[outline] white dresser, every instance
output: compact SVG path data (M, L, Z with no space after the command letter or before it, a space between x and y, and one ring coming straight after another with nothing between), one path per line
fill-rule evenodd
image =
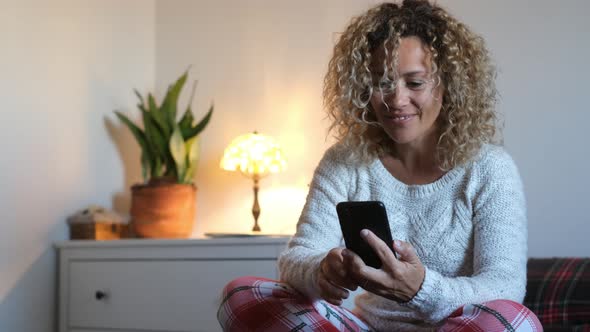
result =
M59 332L134 332L145 331L156 332L221 331L216 316L222 289L227 282L239 276L252 275L277 279L278 275L276 260L288 241L288 237L252 238L199 239L183 240L127 240L105 241L65 241L57 244L59 263Z

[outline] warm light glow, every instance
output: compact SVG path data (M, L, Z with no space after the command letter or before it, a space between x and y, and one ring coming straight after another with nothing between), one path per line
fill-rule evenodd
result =
M238 170L250 177L258 176L262 177L270 173L276 173L286 169L286 161L283 153L279 145L271 138L255 132L240 136L233 140L225 150L224 155L220 163L220 167L225 170L234 171Z

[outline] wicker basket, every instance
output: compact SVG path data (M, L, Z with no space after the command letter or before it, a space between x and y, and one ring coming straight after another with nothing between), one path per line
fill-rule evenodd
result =
M128 224L123 222L123 218L115 212L102 207L94 205L91 205L66 218L69 225L71 239L107 240L125 238L130 237Z
M77 239L104 240L120 239L129 237L128 224L108 222L97 222L93 223L70 223L70 239L74 240Z

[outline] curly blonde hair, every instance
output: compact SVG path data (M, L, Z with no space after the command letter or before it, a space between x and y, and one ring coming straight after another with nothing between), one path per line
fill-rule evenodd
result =
M324 102L331 120L330 132L349 150L352 160L366 161L386 153L395 154L393 142L381 127L369 124L377 119L370 108L369 100L373 90L370 66L373 54L382 46L391 53L391 64L385 65L392 68L397 60L396 51L401 38L413 36L418 37L430 52L433 72L438 81L444 88L441 112L437 120L439 132L436 157L440 169L448 170L465 163L475 156L483 144L494 142L498 133L495 106L497 98L495 83L496 72L483 39L440 7L425 0L405 0L401 5L394 3L384 3L369 10L364 14L353 19L336 44L324 81ZM363 121L363 111L367 117Z

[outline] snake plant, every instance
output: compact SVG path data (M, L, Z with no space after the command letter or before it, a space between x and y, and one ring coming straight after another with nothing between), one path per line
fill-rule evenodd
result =
M194 95L194 88L187 107L181 118L177 121L178 100L182 89L186 82L188 74L188 70L169 87L162 102L159 106L154 96L149 92L146 99L138 91L134 90L139 99L138 108L141 112L143 125L142 129L121 112L115 111L117 117L128 127L140 146L141 150L141 162L143 179L147 183L162 182L173 182L185 184L192 184L199 156L199 134L203 131L210 121L214 108L212 104L207 113L199 122L195 123L191 107L192 99Z

